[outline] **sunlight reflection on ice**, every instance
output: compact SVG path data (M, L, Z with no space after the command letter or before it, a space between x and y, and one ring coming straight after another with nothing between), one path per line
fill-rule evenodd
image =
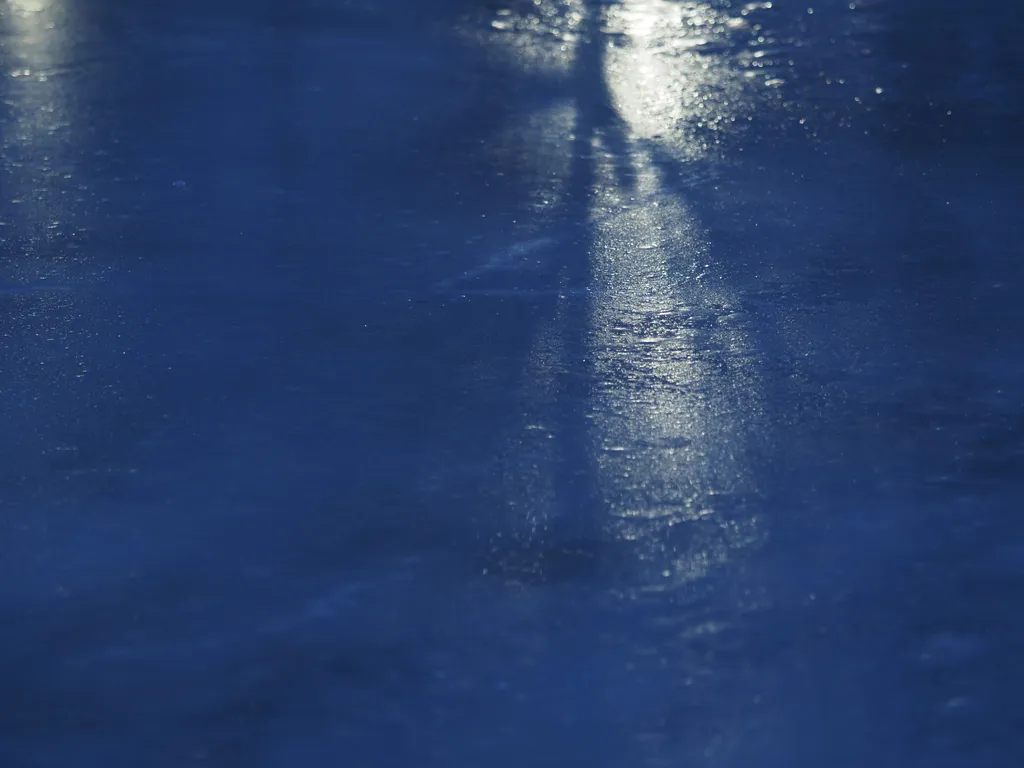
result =
M645 589L669 589L705 575L714 566L729 559L731 549L755 543L763 535L756 519L738 518L721 506L756 491L743 461L745 433L758 419L757 373L749 362L750 343L741 331L729 332L717 327L695 328L689 319L695 309L703 309L715 320L736 302L725 288L699 283L692 277L712 268L704 263L705 245L697 222L681 201L658 195L659 175L637 155L638 198L658 201L658 205L639 206L597 226L592 257L593 276L603 292L590 303L589 342L597 381L593 440L599 445L623 447L596 453L598 481L618 536L636 542L642 559L651 565ZM709 363L706 352L713 345L735 367L724 371ZM656 231L662 246L641 250L637 245ZM596 189L610 192L615 187L605 168ZM681 538L671 530L679 525L690 525L689 535ZM594 203L603 206L600 193Z
M493 151L522 155L529 168L535 164L543 198L584 216L588 234L577 246L587 248L585 275L589 292L583 321L562 304L538 338L525 380L525 400L538 404L526 421L546 424L545 417L570 390L586 399L578 432L564 423L516 438L534 444L527 467L506 468L506 480L530 486L505 493L521 509L524 535L542 538L550 522L546 509L568 514L551 474L559 471L558 441L586 440L604 535L628 544L635 557L634 573L622 596L676 589L731 559L734 549L757 545L765 535L761 521L745 510L744 501L758 490L745 460L760 411L759 371L737 302L716 265L709 262L706 235L681 194L702 157L715 153L714 143L756 109L763 82L745 76L729 46L735 36L752 34L748 16L768 4L744 7L735 17L704 4L635 0L608 6L580 2L538 3L523 17L500 11L491 26L495 42L528 66L544 67L572 80L567 95L539 112L545 119L512 129ZM558 381L575 344L586 357L590 380L584 391ZM536 160L537 146L551 152L553 161L541 167Z

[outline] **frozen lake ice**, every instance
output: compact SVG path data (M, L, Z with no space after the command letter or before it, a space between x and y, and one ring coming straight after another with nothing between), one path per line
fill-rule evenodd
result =
M0 766L97 767L571 766L1017 768L1024 757L1018 709L1024 587L1024 326L1022 238L1024 90L1017 38L1024 12L1010 2L864 0L848 3L639 0L437 0L277 0L132 4L109 0L0 0L0 680Z

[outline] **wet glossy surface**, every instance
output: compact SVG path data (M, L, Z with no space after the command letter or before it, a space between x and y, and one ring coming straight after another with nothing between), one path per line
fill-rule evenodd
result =
M1014 768L1022 763L1019 605L1024 594L1024 383L1021 224L1023 99L1016 6L991 2L726 3L655 0L408 4L395 0L134 4L100 0L0 0L0 680L0 764L7 766L609 766Z

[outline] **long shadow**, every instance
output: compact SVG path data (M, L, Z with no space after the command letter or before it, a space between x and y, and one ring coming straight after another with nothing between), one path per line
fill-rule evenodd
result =
M572 143L572 160L562 215L578 233L565 266L568 285L595 286L591 255L595 243L592 218L596 196L600 193L598 167L602 149L611 164L617 192L627 196L635 184L628 127L617 111L605 71L608 37L605 33L607 3L593 0L584 3L577 47L568 87L575 104L574 139ZM601 566L601 553L609 543L606 532L606 511L597 476L591 421L596 382L593 371L590 306L575 301L561 313L559 326L564 346L564 367L571 373L562 376L557 405L560 419L558 465L553 468L557 505L548 543L554 553L589 553L581 559L578 554L569 554L581 566Z

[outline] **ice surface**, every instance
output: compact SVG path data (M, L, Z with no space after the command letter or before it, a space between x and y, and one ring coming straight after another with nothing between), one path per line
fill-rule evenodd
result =
M835 4L556 0L505 3L314 0L126 5L108 0L11 0L0 7L0 631L0 766L35 766L605 766L1017 768L1024 757L1019 711L1024 467L1021 124L1024 117L1014 4L878 0Z

